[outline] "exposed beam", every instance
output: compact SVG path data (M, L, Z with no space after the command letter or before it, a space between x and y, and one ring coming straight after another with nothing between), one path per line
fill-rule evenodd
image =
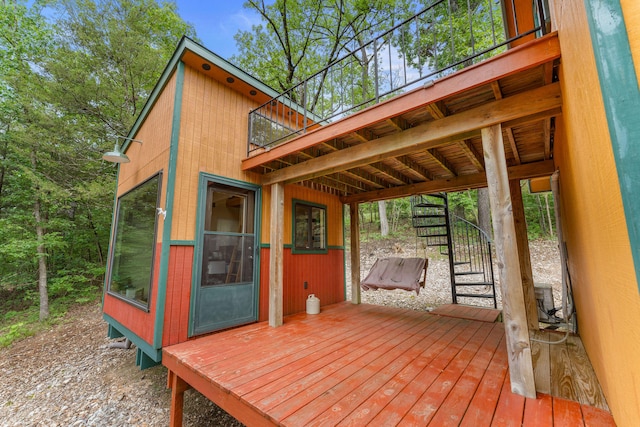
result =
M427 151L432 158L439 166L453 176L457 176L455 169L451 163L435 148L427 150Z
M391 167L381 162L377 162L368 165L369 167L374 169L378 171L383 175L382 179L389 178L387 180L397 185L402 185L411 183L411 180L406 177L402 174L396 171Z
M503 97L500 86L498 81L494 81L492 82L491 83L491 87L493 91L495 99L502 99Z
M501 290L506 344L512 392L530 398L536 398L536 393L530 340L524 301L517 243L515 236L516 232L510 195L509 180L504 150L501 125L497 124L482 130L483 150L487 172L487 184L489 192L500 286Z
M487 187L487 179L484 173L469 175L464 175L453 178L443 179L426 182L411 184L406 186L377 190L367 193L363 193L342 197L340 199L342 203L347 204L356 202L359 203L382 200L386 200L409 196L417 194L441 192L451 192L483 187ZM509 167L508 169L509 179L524 179L542 176L547 176L554 172L555 168L554 164L552 160L544 161Z
M504 128L513 154L515 159L515 163L517 164L521 164L521 161L516 142L512 127L511 129L510 127L506 128Z
M394 117L386 120L386 122L392 126L395 130L400 132L405 130L409 127L406 121L399 117Z
M451 96L488 84L493 81L540 65L560 57L560 48L557 33L552 33L510 50L502 54L466 68L436 81L433 85L416 89L355 113L344 119L309 132L270 150L243 160L242 170L250 170L290 152L302 150L327 140L356 132L370 124L400 115Z
M544 143L544 158L549 160L551 153L551 141L553 129L552 130L551 118L546 118L543 123Z
M349 134L362 142L367 142L375 138L374 137L374 136L371 131L370 131L366 129L360 129L362 130L355 131Z
M279 170L263 176L263 185L279 182L291 183L327 174L355 168L391 157L396 157L404 155L477 136L480 128L493 125L524 116L556 108L561 105L561 97L559 83L553 84L489 103L436 121L430 122L408 129L401 133L385 136L370 142L357 145Z
M433 175L425 168L419 164L419 163L408 156L401 156L396 158L400 162L405 165L415 173L422 177L424 180L428 181L433 180Z
M512 128L526 125L541 121L549 118L558 116L562 114L561 106L553 109L542 111L538 113L503 122L502 125L503 128Z
M473 145L470 140L465 140L463 141L459 141L458 145L465 155L473 164L479 172L484 171L485 169L484 162L484 158L478 152Z
M438 101L433 103L426 105L426 108L430 115L436 120L442 119L443 118L450 114L449 113L446 107L442 101Z
M284 185L281 183L275 183L271 185L270 240L269 281L269 326L276 327L283 325L283 270L284 248L283 235L284 237Z
M358 170L349 170L341 172L341 173L352 178L356 180L361 181L370 186L374 188L378 188L379 189L388 187L382 183L380 179L364 171Z
M349 207L350 209L350 245L351 267L351 302L354 304L360 304L361 300L360 277L360 247L359 224L358 203L351 203Z

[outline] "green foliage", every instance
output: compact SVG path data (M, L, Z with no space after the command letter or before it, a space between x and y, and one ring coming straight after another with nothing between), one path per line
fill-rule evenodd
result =
M31 312L32 306L52 298L52 315L71 303L92 300L102 285L113 209L114 166L100 160L103 152L113 147L115 135L126 135L142 108L182 35L195 36L195 31L178 16L175 3L150 0L51 0L42 2L8 1L0 3L0 293L8 302L0 304L0 312ZM7 335L20 336L31 320L26 319L22 327L17 321ZM47 275L49 295L38 293L38 278Z

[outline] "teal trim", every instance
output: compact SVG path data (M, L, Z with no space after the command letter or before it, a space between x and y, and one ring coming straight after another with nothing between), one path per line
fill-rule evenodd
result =
M293 245L291 244L285 244L282 246L286 249L293 249Z
M345 247L343 246L328 246L328 250L345 250Z
M136 334L112 317L104 313L103 314L103 318L109 326L109 337L123 336L128 339L139 349L155 362L160 362L162 358L162 353L161 349L154 348Z
M183 86L184 84L184 63L180 61L177 66L176 88L174 96L174 106L171 135L169 159L167 171L167 185L164 210L168 213L164 219L163 230L163 239L161 247L160 267L159 272L157 298L155 317L153 344L154 348L159 349L162 347L162 343L166 297L166 288L169 262L174 199L180 127Z
M207 183L212 182L253 191L255 195L254 232L256 239L254 257L255 261L254 268L254 281L256 293L254 300L254 307L253 311L258 319L260 287L260 251L258 242L261 234L262 210L262 187L255 184L204 172L201 172L199 176L197 209L196 216L196 228L194 232L196 237L194 249L192 276L192 283L188 330L188 336L191 337L197 335L195 330L196 310L197 306L196 301L196 297L201 280L203 243L205 233L204 230L204 214L206 211L205 207L207 196ZM214 232L208 232L205 234L217 234Z
M171 246L194 246L195 244L195 240L171 240L170 243Z
M160 362L154 360L150 357L143 351L139 348L137 348L136 355L136 366L143 370L150 368L159 364Z
M601 0L585 0L585 3L596 62L618 176L636 274L636 278L640 278L640 207L640 198L637 193L640 186L640 131L640 91L623 14L619 1ZM640 293L640 281L636 281Z
M270 243L261 243L260 246L260 248L263 248L270 249Z

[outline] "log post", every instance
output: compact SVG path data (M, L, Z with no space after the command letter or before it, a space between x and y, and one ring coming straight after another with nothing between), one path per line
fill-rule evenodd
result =
M501 125L483 128L481 132L494 231L498 270L500 279L506 340L512 392L531 398L536 398L536 394L528 326L524 302L518 247L515 236L516 232L510 194L508 176Z
M271 185L271 207L270 230L270 265L269 288L269 326L276 327L283 325L283 257L284 253L283 246L284 224L284 185L281 183L275 183Z
M350 209L350 245L351 267L351 302L354 304L361 304L360 272L360 255L359 232L359 224L358 203L352 203L349 205Z
M539 328L537 308L529 247L528 241L527 230L522 194L519 179L509 181L512 209L516 233L515 235L518 249L519 259L523 289L525 309L527 316L527 322L530 330L538 330Z

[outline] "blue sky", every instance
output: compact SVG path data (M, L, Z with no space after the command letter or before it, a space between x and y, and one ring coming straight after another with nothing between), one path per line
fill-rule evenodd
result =
M260 23L260 19L256 13L242 8L243 0L222 0L208 1L186 0L175 0L180 16L195 27L197 35L205 47L222 57L226 59L237 52L234 36L238 30L249 30L252 25Z

